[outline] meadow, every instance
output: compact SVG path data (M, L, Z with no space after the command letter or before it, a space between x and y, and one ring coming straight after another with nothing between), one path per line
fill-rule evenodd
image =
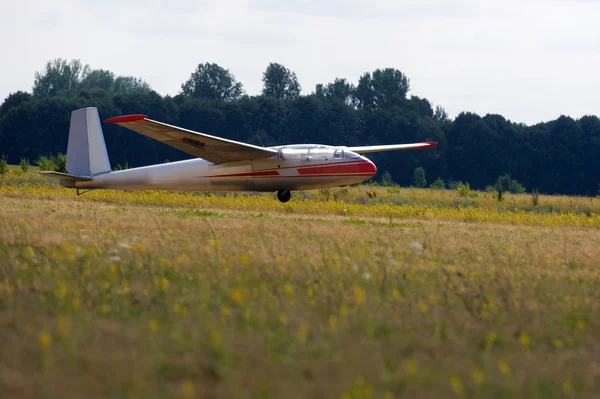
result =
M12 170L0 178L0 398L110 398L133 397L156 398L301 398L501 397L522 398L597 397L600 393L600 267L600 199L506 194L502 201L485 192L364 186L296 193L288 204L280 204L272 194L193 193L94 191L81 196L32 173Z

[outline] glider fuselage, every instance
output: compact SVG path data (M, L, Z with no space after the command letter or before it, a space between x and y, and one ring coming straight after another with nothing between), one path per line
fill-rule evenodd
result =
M277 155L270 158L241 161L235 161L216 164L202 159L194 159L123 170L97 175L92 180L84 181L60 180L65 187L85 189L156 189L202 191L254 191L303 190L343 186L362 182L374 176L376 172L376 166L366 158L343 148L320 145L291 145L272 148L278 151Z

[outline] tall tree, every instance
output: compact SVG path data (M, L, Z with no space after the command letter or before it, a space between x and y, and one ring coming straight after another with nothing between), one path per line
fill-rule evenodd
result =
M379 108L388 108L394 106L399 106L406 97L407 92L409 91L409 80L403 73L396 69L388 68L384 69L378 69L374 71L372 75L367 72L360 77L355 93L358 103L360 109L371 110Z
M243 93L242 84L236 81L235 77L227 70L214 63L206 63L198 65L197 69L193 72L188 80L182 86L182 94L201 99L213 100L232 101L239 99Z
M83 65L80 60L76 59L69 61L61 58L57 58L48 62L44 70L36 72L33 89L33 95L37 97L47 97L62 94L72 94L78 89L82 80L86 78L90 70L89 65Z
M0 106L0 120L10 109L18 107L22 102L31 101L33 97L28 92L19 91L10 94L4 101Z
M444 123L448 121L448 115L446 111L442 106L438 105L436 105L434 113L433 118L436 122L440 123Z
M148 83L141 79L130 76L118 76L115 80L112 88L115 93L147 93L152 91L152 89Z
M263 75L263 87L262 94L265 96L274 98L279 100L292 99L298 98L300 94L301 88L295 73L282 65L277 63L270 63Z
M106 70L100 69L96 69L88 73L82 80L80 85L80 89L85 90L90 90L96 88L102 89L107 91L112 89L115 82L115 76L113 72Z
M315 90L315 94L319 97L324 97L332 99L337 99L351 106L354 102L354 93L355 87L345 79L336 78L333 83L328 83L327 85L317 84Z

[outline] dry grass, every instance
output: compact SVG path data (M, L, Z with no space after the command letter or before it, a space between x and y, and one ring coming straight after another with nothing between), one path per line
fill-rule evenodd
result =
M60 187L5 182L0 193L0 397L321 397L325 398L462 397L596 397L600 391L600 322L595 318L600 304L600 229L581 220L599 218L595 210L582 216L561 207L596 206L596 199L540 197L540 203L554 203L555 211L541 214L527 208L527 196L515 196L516 211L498 208L480 193L477 206L455 209L456 192L353 187L334 202L332 193L308 192L314 199L280 204L269 195L242 198L185 194L99 192L77 197ZM377 202L360 204L364 190L376 190ZM414 204L393 205L392 200L408 199L412 191ZM465 209L475 213L479 218L463 218Z

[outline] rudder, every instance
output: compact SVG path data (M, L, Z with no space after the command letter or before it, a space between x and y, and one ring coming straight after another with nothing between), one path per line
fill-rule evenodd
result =
M80 176L87 176L92 178L96 175L107 173L111 171L111 169L98 113L97 108L93 107L88 107L72 111L71 115L66 162L66 169L69 174Z

